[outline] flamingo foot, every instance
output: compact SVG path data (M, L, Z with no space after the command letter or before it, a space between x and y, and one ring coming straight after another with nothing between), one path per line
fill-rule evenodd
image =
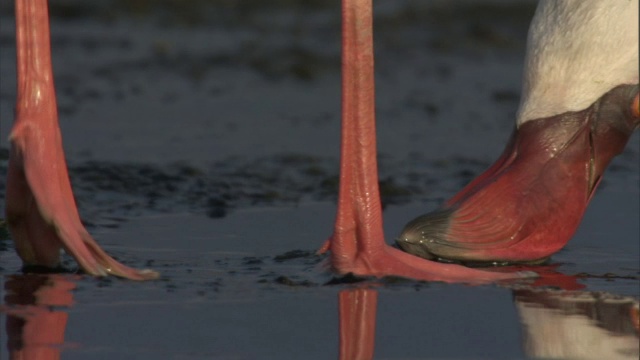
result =
M43 138L52 134L42 127L38 128L26 121L18 120L11 135L11 150L7 183L6 206L7 222L18 253L27 266L57 267L59 263L60 251L63 247L79 263L82 269L90 275L99 276L113 275L135 280L144 280L157 278L159 274L150 270L135 270L120 263L105 253L82 225L71 190L61 143L54 140L56 136Z
M606 167L614 156L622 152L632 133L640 124L638 105L639 85L623 85L612 89L587 109L523 123L514 133L505 151L496 163L447 202L442 209L416 218L406 225L397 242L402 249L412 254L429 259L439 258L466 261L539 262L561 249L575 232Z
M120 263L105 253L85 229L80 220L68 175L58 120L51 59L48 10L46 0L16 1L16 27L18 83L18 95L15 121L10 137L11 145L6 194L6 210L7 222L18 253L26 265L50 267L58 267L60 251L63 247L88 274L96 276L114 275L135 280L157 279L158 274L150 270L135 270Z
M11 134L11 149L7 183L6 206L7 222L18 253L26 265L58 267L61 247L74 257L84 271L91 275L98 276L114 275L135 280L144 280L157 278L159 273L149 270L135 270L120 263L105 253L86 230L81 222L72 193L63 152L59 130L56 123L38 120L34 121L28 118L18 118ZM42 126L47 123L53 126Z
M498 272L476 269L454 264L447 264L426 260L401 251L385 244L383 239L378 239L377 244L383 244L379 248L373 251L360 249L354 256L346 256L349 252L332 249L331 255L333 270L341 274L353 273L354 275L379 277L394 276L424 281L438 281L452 283L484 284L503 280L522 279L538 277L536 273L527 271L513 272ZM363 244L365 239L350 239L348 244ZM344 239L338 240L335 233L331 240L333 244L341 243Z

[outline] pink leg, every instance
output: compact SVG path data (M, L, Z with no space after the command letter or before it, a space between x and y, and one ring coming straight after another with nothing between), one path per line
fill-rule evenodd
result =
M455 265L442 264L424 260L388 246L384 241L381 206L379 196L376 153L376 138L374 112L373 46L372 29L372 9L371 0L343 0L342 5L343 28L342 63L342 132L340 182L337 217L333 236L322 250L330 250L333 268L340 273L351 273L370 276L398 276L424 280L432 280L452 282L487 282L525 276L519 273L500 273L477 270Z
M7 182L6 209L7 221L19 255L26 265L35 265L54 267L58 265L60 248L64 248L80 265L87 273L96 276L114 275L135 280L154 279L159 275L151 270L138 271L122 265L104 252L82 225L77 209L69 180L57 115L50 49L48 9L46 0L16 0L18 94L15 123L10 135L11 147Z

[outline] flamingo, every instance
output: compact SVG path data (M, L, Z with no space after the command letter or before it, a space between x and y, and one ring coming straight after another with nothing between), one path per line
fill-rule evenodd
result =
M541 262L565 246L575 232L607 166L613 157L622 152L632 133L640 125L638 46L638 0L625 1L541 0L538 5L529 30L522 93L515 129L507 146L497 162L448 201L437 211L418 217L407 224L396 243L407 252L429 259L439 258L460 261Z
M331 251L331 264L336 272L379 277L390 275L430 281L482 283L512 278L527 277L532 275L524 272L504 273L478 270L452 264L444 264L422 259L385 244L382 222L382 214L378 183L376 137L374 105L373 36L372 5L371 0L342 0L342 107L340 179L337 215L333 234L318 252Z
M107 255L92 238L81 223L69 181L58 124L50 53L48 16L46 0L16 0L18 63L18 97L15 122L10 136L11 148L7 186L7 220L19 255L27 265L57 266L60 249L64 248L88 274L97 276L114 275L137 280L151 279L159 276L154 271L130 269ZM391 247L384 242L377 173L374 104L372 17L371 0L342 0L343 27L342 132L340 190L337 216L333 235L320 251L331 251L331 262L336 272L375 276L393 275L425 280L484 282L519 277L529 277L530 273L505 273L485 271L425 260ZM638 101L636 84L634 99L623 113L637 119ZM609 160L598 157L593 159L594 166L582 165L592 171L600 170ZM589 172L590 197L601 173ZM491 174L514 162L510 157L500 161ZM501 248L490 248L487 252L499 260L503 252ZM533 98L535 86L531 85L524 99ZM401 239L406 245L412 242L406 231ZM522 121L516 134L531 126ZM520 142L517 137L508 148L519 148ZM538 149L543 155L556 147L552 144L549 149ZM519 157L515 164L522 164L528 157ZM532 36L529 43L545 42ZM607 150L605 154L616 152L617 148ZM458 201L472 196L457 196ZM523 223L527 223L527 218L516 218ZM539 160L533 153L529 158ZM562 125L559 132L566 133ZM605 125L604 133L610 133Z
M50 49L49 20L46 0L17 0L16 4L18 91L15 121L10 136L11 147L7 185L6 208L7 221L18 253L26 265L57 267L62 247L74 258L86 273L96 276L114 275L135 280L155 279L159 274L149 270L135 270L121 264L106 254L94 240L81 223L69 180L57 115ZM334 268L341 273L352 272L362 275L384 276L395 275L428 280L469 281L484 282L523 276L519 274L509 274L475 270L456 265L447 265L423 260L390 247L384 243L377 174L373 106L372 12L370 0L344 0L343 5L343 131L340 199L335 231L330 246Z
M107 254L90 235L81 222L70 184L58 120L51 57L47 0L16 0L17 73L18 77L16 114L14 124L9 137L11 146L7 179L6 202L6 219L17 251L26 266L58 267L60 259L60 251L63 247L79 264L86 273L96 276L114 275L135 280L153 279L159 277L156 272L149 270L135 270L120 263Z

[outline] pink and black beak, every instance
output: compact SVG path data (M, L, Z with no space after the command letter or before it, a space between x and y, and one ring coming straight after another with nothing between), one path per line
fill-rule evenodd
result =
M533 263L543 261L566 245L575 232L607 166L613 157L622 152L632 133L640 124L638 104L639 88L638 84L618 86L607 92L588 108L522 123L514 132L504 152L497 162L436 211L419 217L408 223L397 240L397 244L406 252L428 259L445 259L464 262L479 262Z

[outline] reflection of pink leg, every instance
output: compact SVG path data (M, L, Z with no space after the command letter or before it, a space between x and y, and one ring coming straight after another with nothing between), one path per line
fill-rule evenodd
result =
M63 248L78 261L83 270L92 275L105 276L110 274L137 280L156 278L158 274L149 270L140 271L129 268L119 263L104 252L89 234L81 223L70 185L58 122L50 50L48 9L46 0L16 0L18 94L15 122L10 136L11 146L7 183L6 214L10 230L19 254L26 265L57 266L59 259L59 250Z
M455 265L443 264L427 261L400 251L385 244L382 226L382 217L378 186L374 108L373 51L371 0L344 0L342 4L343 27L342 94L342 129L340 190L337 216L334 233L330 241L322 250L331 250L331 258L334 269L341 273L352 272L359 275L383 276L392 275L427 280L473 282L484 282L517 277L522 274L497 273L477 270Z
M11 359L60 359L61 346L64 342L64 334L69 313L58 309L54 310L50 307L68 307L73 304L72 291L76 285L65 277L56 275L46 276L36 276L28 275L13 277L7 282L5 287L7 291L6 301L8 346Z
M33 312L23 318L17 317L10 315L7 318L7 332L10 338L9 346L10 359L60 359L61 346L64 342L64 333L68 316L67 312L46 310L40 309L32 309Z
M355 360L360 359L372 359L374 351L377 299L377 291L369 289L351 289L340 291L339 296L340 341L340 354L339 359L344 360L351 359Z

